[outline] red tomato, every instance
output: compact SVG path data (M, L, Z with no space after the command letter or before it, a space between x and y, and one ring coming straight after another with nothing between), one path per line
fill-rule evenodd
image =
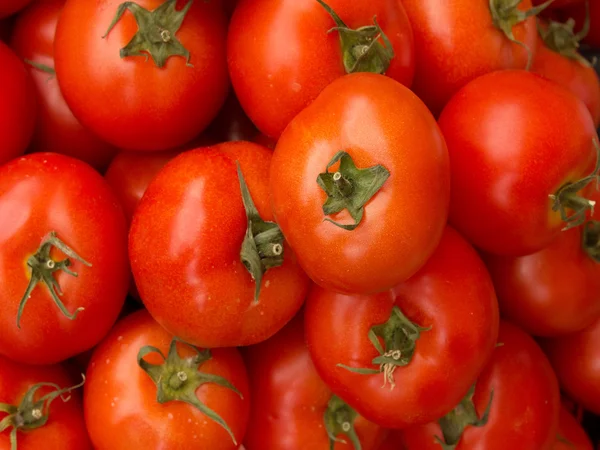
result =
M550 24L540 24L540 28L543 38L538 38L538 45L532 69L536 73L540 74L553 81L567 88L584 102L589 110L596 126L600 125L600 80L593 66L578 53L576 49L581 38L573 33L573 29L566 24L562 24L558 22L550 22Z
M531 0L514 1L508 0L483 1L479 0L402 0L414 30L416 57L416 68L415 79L412 89L427 105L436 116L455 93L473 79L490 72L505 69L525 69L529 58L535 51L537 35L535 17L524 18L524 12L532 9ZM499 26L504 26L520 44L512 41ZM490 5L496 5L498 21L495 20Z
M67 0L57 26L55 44L55 61L58 80L66 101L76 117L87 127L105 140L123 149L140 150L166 150L184 144L199 134L216 115L225 99L228 85L225 46L227 21L221 6L213 1L167 0L141 0L124 3L120 0L87 1ZM153 11L152 17L162 16L163 22L146 32L155 44L147 44L137 24L148 22L149 11ZM129 5L122 16L116 14L120 4Z
M396 430L390 430L390 432L385 440L382 444L377 450L406 450L402 442L401 437L400 431Z
M552 448L552 450L593 450L593 444L583 428L575 418L562 406L560 413L558 436L556 442Z
M267 339L284 326L302 306L308 287L308 279L297 264L293 251L285 244L277 226L273 222L268 200L268 177L272 152L256 144L238 141L183 153L167 164L150 184L134 216L130 234L130 254L134 277L142 300L155 319L169 331L188 342L205 347L250 345ZM251 199L243 201L240 186L241 180L236 171L236 161L240 164L241 171L249 189ZM249 210L253 201L259 213ZM252 276L245 266L252 268Z
M383 73L407 86L411 85L414 74L414 53L412 30L401 2L394 0L326 0L327 5L339 16L337 23L325 7L314 0L305 1L291 0L240 0L231 20L228 39L228 64L233 86L243 108L260 131L276 140L291 120L317 97L326 86L346 73L357 72L370 72ZM362 29L362 37L354 30ZM363 55L361 60L356 59L358 54Z
M451 191L450 221L474 245L490 253L517 256L534 253L549 245L560 234L563 227L572 227L581 224L592 204L579 196L581 189L593 182L598 169L595 165L598 159L597 138L594 124L585 105L569 91L543 77L523 71L503 71L482 76L464 87L449 103L441 115L439 123L446 140L450 156L452 186Z
M44 366L33 366L16 363L0 355L0 419L4 420L0 427L4 429L0 434L0 448L7 450L11 448L22 450L42 449L47 450L91 450L91 446L86 430L79 391L75 389L82 385L75 385L68 372L60 365ZM10 415L13 419L7 424L3 423ZM22 421L22 426L14 426L15 421ZM13 441L17 442L11 447Z
M330 450L330 440L328 433L339 440L331 447L336 450L346 449L379 450L379 445L383 440L387 431L377 425L367 421L341 400L335 396L316 372L304 340L303 319L301 313L282 330L267 341L248 348L244 355L247 362L252 396L252 401L248 431L244 442L247 450Z
M334 392L369 420L390 428L403 428L410 425L427 423L445 415L463 398L480 373L496 345L498 322L498 308L492 282L483 263L473 248L453 229L447 228L438 249L418 273L392 291L370 296L344 295L315 288L308 297L306 308L306 339L317 370ZM371 342L371 332L379 338L380 350ZM355 373L353 369L373 369L369 374Z
M104 337L117 318L126 296L128 281L127 232L125 218L116 198L103 178L87 164L66 156L48 153L37 153L20 158L0 167L0 303L0 353L15 360L33 364L44 364L58 362L91 348ZM19 308L24 305L22 316L18 321Z
M596 49L600 49L600 1L596 0L589 0L589 17L590 21L589 32L583 40L583 42ZM583 28L586 22L586 18L587 14L586 10L585 1L580 4L561 11L564 21L570 18L574 19L576 24L575 29L576 32L580 32Z
M270 185L272 204L276 220L303 268L315 282L326 288L349 293L371 293L388 289L410 277L423 265L436 248L446 223L449 192L449 164L444 140L434 119L422 103L409 89L387 77L368 73L358 73L339 78L327 87L314 102L292 121L277 143L272 162ZM342 154L341 163L328 167Z
M38 152L52 152L64 154L83 160L101 171L105 170L117 150L92 134L77 121L67 106L61 93L56 77L39 68L28 66L35 84L39 109L36 129L30 150ZM19 56L36 64L42 64L52 71L54 65L53 54L54 31L65 0L49 0L36 2L18 16L11 40L11 46Z
M472 397L468 395L454 411L454 417L450 415L440 421L450 422L444 427L449 436L445 436L446 444L457 443L455 450L504 450L508 449L547 450L552 449L557 435L560 401L558 383L547 359L533 339L516 327L505 322L501 322L498 340L499 344L478 380ZM440 426L436 421L427 425L408 428L402 431L404 444L407 450L438 450L442 447L436 438L445 439ZM483 420L488 406L490 411L487 421ZM451 433L452 425L456 426L455 433Z
M24 153L33 135L36 117L36 102L33 83L23 64L7 45L0 41L0 63L2 67L0 74L0 165Z
M4 18L9 16L19 11L28 5L33 0L2 0L0 3L0 18Z
M600 348L598 344L600 337L600 319L597 319L591 326L580 332L544 341L544 347L560 381L562 389L576 402L588 410L596 414L600 414L600 366L598 362L600 358Z
M132 314L119 322L96 350L88 367L84 401L85 419L95 450L116 450L137 448L181 450L191 448L204 448L214 450L231 450L237 448L245 433L249 409L249 393L247 376L243 360L236 349L199 350L175 341L172 336L156 323L146 311L142 310Z

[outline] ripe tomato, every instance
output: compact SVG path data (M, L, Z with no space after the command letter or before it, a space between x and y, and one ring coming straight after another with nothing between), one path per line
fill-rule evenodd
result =
M367 419L392 429L433 421L447 413L462 399L477 378L495 347L499 317L497 302L492 283L485 266L473 248L453 229L447 228L436 251L423 268L406 282L385 293L367 296L338 294L321 289L314 289L306 301L306 339L317 370L336 395L343 399ZM355 373L364 368L369 371ZM378 349L372 339L377 339Z
M261 132L273 138L277 139L291 120L317 97L321 91L333 81L346 73L361 72L383 73L409 87L413 81L415 59L412 30L401 2L394 0L325 0L327 4L313 0L240 0L231 20L228 39L228 64L234 89L245 111ZM337 21L327 9L327 5L337 14Z
M329 450L331 441L335 450L377 450L388 432L379 426L363 418L334 394L316 372L304 340L303 318L300 313L285 328L268 340L248 348L244 355L247 362L252 396L252 401L248 433L244 441L247 450Z
M55 61L58 80L66 101L76 117L87 127L105 140L123 149L142 150L166 150L184 144L199 134L216 115L226 96L228 83L225 47L227 21L221 6L213 1L167 0L142 0L124 3L120 0L87 1L67 0L57 26L55 44ZM139 23L157 27L139 30ZM154 43L145 42L144 31ZM128 6L117 13L120 4ZM150 20L160 20L157 25Z
M592 442L581 425L569 411L563 407L560 410L558 436L552 450L593 450Z
M416 57L416 70L415 79L412 89L427 105L436 116L455 93L473 79L490 72L505 69L525 69L529 59L535 52L537 35L535 17L526 17L525 11L536 12L532 9L531 0L495 0L491 1L471 0L402 0L414 30Z
M0 63L2 67L0 74L0 165L24 153L33 135L36 117L36 102L33 83L24 65L8 46L0 41Z
M67 370L60 365L44 366L33 366L21 364L0 356L0 418L2 422L0 426L0 448L26 450L40 449L51 450L86 450L91 448L84 421L79 390L80 384L75 386ZM20 426L14 425L20 422Z
M533 253L547 246L560 234L563 227L572 227L581 224L592 204L581 196L580 190L594 182L594 176L598 171L594 163L600 163L596 131L590 115L584 104L566 89L540 76L523 71L503 71L482 76L464 87L448 104L441 115L439 123L448 145L452 177L450 221L474 245L490 253L517 256Z
M0 18L4 18L9 16L19 11L27 6L33 0L4 0L0 2Z
M239 141L185 152L166 165L152 181L139 205L132 222L129 247L133 273L142 300L155 319L169 331L188 342L205 347L215 347L249 345L269 338L285 325L302 306L308 287L308 279L297 264L294 253L284 242L277 226L273 222L268 200L268 177L272 152L256 144ZM240 184L244 178L250 194L243 201ZM236 161L240 166L241 177L236 171ZM252 210L253 202L259 212Z
M600 49L600 2L596 0L589 0L589 19L590 21L589 32L583 40L583 42L596 49ZM574 19L576 24L575 29L576 32L580 32L585 26L587 14L585 1L580 4L561 11L564 21L570 18Z
M515 326L501 321L497 347L478 380L474 390L447 417L426 425L408 428L402 431L403 442L407 450L440 450L441 446L436 436L448 445L456 444L455 450L504 450L508 449L551 450L557 435L560 404L559 387L554 373L547 359L533 339ZM445 435L439 423L444 423Z
M66 156L48 153L38 153L22 157L0 167L0 309L0 353L15 360L32 364L45 364L61 361L91 348L103 338L116 320L126 296L128 280L127 233L125 218L116 198L103 178L87 164Z
M168 449L204 448L214 450L235 450L243 438L247 426L250 399L247 376L243 360L236 349L199 350L179 342L157 324L144 309L130 315L120 321L95 351L88 367L84 399L85 419L94 448L98 450L116 450L137 448Z
M600 318L590 326L582 331L565 336L546 340L542 343L560 381L562 389L576 402L587 410L600 415L600 367L598 363L600 356L598 341L600 337Z
M577 48L584 35L576 36L573 31L573 23L567 24L552 21L548 24L540 23L540 30L541 36L538 40L538 45L532 69L536 73L540 74L553 81L566 87L583 101L589 110L596 126L600 125L600 80L593 66L582 56L577 52Z
M86 130L75 118L65 102L59 88L58 82L53 73L53 50L54 34L59 15L64 4L64 0L50 0L35 3L19 15L15 24L11 41L11 46L20 57L37 64L43 65L46 69L32 66L28 67L35 85L39 111L35 133L30 150L38 152L55 152L81 159L101 171L105 170L117 150Z
M390 78L370 73L356 73L339 78L322 91L317 99L292 121L277 143L272 162L270 186L272 205L276 220L303 268L315 282L326 288L349 293L371 293L388 289L410 277L423 265L436 248L446 223L449 192L449 164L444 140L434 119L419 99L408 89ZM335 161L341 156L340 166Z
M399 430L390 430L390 431L386 439L380 446L377 450L405 450L403 443L402 445L401 435Z

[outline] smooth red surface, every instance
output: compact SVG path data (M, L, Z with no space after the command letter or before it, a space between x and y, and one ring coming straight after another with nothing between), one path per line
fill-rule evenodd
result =
M333 391L366 418L388 428L401 428L436 420L450 411L465 395L477 378L492 353L496 341L499 317L497 302L492 283L484 264L471 246L453 229L447 228L438 248L426 265L408 281L388 292L370 296L344 295L315 288L308 297L306 307L306 339L317 370ZM422 332L416 343L416 350L409 365L395 368L394 376L396 387L384 386L384 374L367 375L357 374L336 365L341 364L357 368L379 368L371 362L379 353L367 337L371 327L388 322L394 305L398 306L407 318L419 326L432 329Z
M274 214L287 240L298 256L299 262L313 281L326 288L349 293L372 293L388 289L405 280L419 270L436 248L446 223L449 192L449 169L447 149L435 120L420 100L406 87L385 76L361 73L339 78L327 87L314 102L292 121L277 143L271 168L270 192ZM348 152L359 169L381 164L391 173L382 188L365 204L363 221L354 231L347 231L325 220L322 207L328 197L315 180L339 150ZM330 217L344 224L353 223L349 213L345 210Z
M243 108L260 131L276 140L291 120L315 99L323 89L333 81L345 74L338 32L327 32L336 25L328 12L315 1L281 0L240 0L230 23L228 39L228 63L233 86ZM411 27L401 2L397 0L327 0L327 4L335 10L348 27L355 28L372 25L374 16L391 43L395 54L387 71L386 75L407 86L411 85L414 74L415 55Z
M259 301L254 303L255 283L240 259L240 251L248 224L242 201L236 167L238 161L254 202L263 220L272 221L268 192L268 178L272 151L256 144L238 141L183 153L166 165L149 186L133 218L129 247L133 273L142 300L155 319L168 330L188 342L205 347L223 347L255 344L272 336L292 318L302 305L308 288L308 279L298 265L293 251L284 244L284 265L268 270L263 278Z
M192 448L204 448L214 450L232 450L238 448L225 429L191 405L180 401L172 401L162 404L157 403L157 387L151 378L136 363L138 351L147 344L156 347L167 356L172 336L156 323L145 310L131 314L119 322L94 353L88 367L84 401L85 419L95 450L129 450L134 448L182 450ZM247 425L250 399L246 369L237 349L217 349L211 351L211 358L200 366L199 372L224 377L241 392L242 398L232 390L212 383L203 384L195 393L199 400L222 417L231 429L238 442L243 439ZM181 343L177 347L180 356L184 358L195 355L194 350ZM157 353L147 355L144 359L151 364L160 364L164 362Z
M93 347L104 337L117 319L126 296L128 281L127 236L126 222L121 208L109 186L99 174L85 163L66 156L48 153L37 153L22 157L0 168L0 326L0 353L15 360L35 364L43 364L59 362ZM17 328L16 321L18 306L30 280L30 270L26 264L28 258L37 251L45 236L55 230L58 237L93 266L88 267L71 258L70 270L77 272L78 278L63 272L55 272L55 277L63 292L61 300L71 313L79 307L85 308L73 321L63 315L52 299L46 286L40 283L33 292L25 307L21 320L21 329ZM56 262L66 257L56 248L50 253Z
M581 425L570 412L563 407L562 407L560 411L559 428L558 433L562 440L558 439L552 448L552 450L593 450L592 442Z
M3 0L0 4L0 19L7 17L19 11L25 7L33 1L31 0Z
M549 197L567 182L574 182L591 174L596 161L596 151L592 140L597 137L594 124L585 105L568 90L538 75L523 71L502 71L480 77L463 88L446 107L438 122L446 140L450 157L452 186L449 221L474 245L490 253L517 256L533 253L547 246L558 236L565 225L558 212L552 211L552 201Z

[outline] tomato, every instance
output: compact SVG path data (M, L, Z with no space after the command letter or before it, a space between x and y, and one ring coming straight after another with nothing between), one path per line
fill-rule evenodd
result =
M47 364L61 361L91 348L104 337L117 318L126 296L128 281L127 232L125 218L116 198L108 185L98 173L85 163L66 156L48 153L37 153L22 157L0 167L0 309L0 353L14 360L34 364Z
M576 402L587 410L600 415L600 367L598 363L600 356L599 348L597 344L600 337L600 318L583 331L543 341L545 349L561 384L562 389Z
M21 364L0 356L0 418L2 422L0 436L0 448L7 450L13 448L21 450L45 449L50 450L91 450L91 446L86 430L79 391L77 390L82 384L75 385L66 369L59 365L35 366ZM22 422L21 426L14 426L15 422Z
M306 273L322 287L348 293L371 293L388 289L410 277L423 265L436 248L446 223L449 192L449 164L444 140L434 119L419 99L407 88L388 77L367 73L345 75L330 84L309 107L302 111L290 124L277 143L272 162L270 185L272 205L276 220Z
M447 228L436 251L423 268L406 282L387 292L374 295L346 295L315 288L306 301L306 339L317 370L333 391L367 419L390 428L402 428L435 420L447 413L462 399L477 378L494 349L499 319L497 302L492 283L485 266L473 248L453 229ZM371 341L375 335L380 349ZM364 373L358 371L370 369Z
M167 150L184 144L199 134L216 115L226 97L228 85L225 46L227 21L221 6L214 1L164 0L141 0L123 3L119 0L88 1L67 0L57 26L55 42L55 61L57 77L66 101L76 117L87 127L105 140L122 149L139 150ZM139 24L158 19L157 28L139 29ZM150 33L148 38L155 44L146 43L143 33ZM127 6L117 13L120 4Z
M596 0L589 0L589 16L590 22L589 31L583 41L585 43L596 49L600 49L600 2ZM574 19L576 24L575 29L576 32L580 32L585 26L587 14L585 2L581 2L583 3L561 11L564 21L570 18Z
M471 81L481 75L503 69L525 69L535 51L537 30L534 17L525 18L525 11L534 12L530 0L495 0L491 1L471 0L401 0L413 26L415 41L415 49L417 54L415 79L412 89L427 105L437 117L444 106L457 91ZM515 38L511 41L510 34Z
M450 445L457 443L455 450L503 450L508 449L551 450L557 435L560 401L558 382L547 359L534 340L517 327L501 321L497 347L478 380L474 390L455 409L452 414L440 420L447 434L443 434L439 423L433 422L424 426L411 427L401 431L406 450L438 450L442 447L436 440L436 436Z
M383 73L407 86L411 85L414 74L415 57L411 27L401 2L394 0L325 0L327 2L287 0L240 0L231 20L228 38L228 64L233 86L242 106L250 118L262 133L277 139L291 120L315 99L326 86L346 73L363 72ZM333 16L337 12L337 21Z
M133 273L142 300L155 319L168 330L187 342L204 347L216 347L248 345L265 340L282 328L301 307L308 289L308 279L298 265L294 253L283 240L279 229L273 222L268 200L268 178L272 152L256 144L238 141L182 153L163 168L150 184L139 205L132 222L129 247ZM249 192L241 193L241 184L247 184ZM239 162L239 175L235 163Z
M57 79L52 73L49 74L46 70L53 72L53 49L54 33L64 0L50 0L41 2L36 2L18 16L11 40L11 46L19 56L36 64L45 65L45 69L28 66L35 84L39 111L35 133L30 150L38 152L52 152L64 154L83 160L99 170L105 170L117 150L90 133L74 117L66 104L60 91Z
M583 428L575 418L563 406L560 411L559 427L558 434L559 436L556 441L551 450L593 450L593 444Z
M406 450L402 442L400 432L397 430L390 430L390 432L385 440L377 450Z
M0 4L0 18L4 18L9 16L19 11L27 6L33 0L3 0Z
M243 438L247 426L250 399L246 369L237 349L200 350L180 342L156 323L146 311L142 310L130 315L120 321L96 350L88 367L84 401L85 419L94 448L98 450L115 450L136 448L163 449L209 448L215 450L235 450Z
M538 45L532 69L536 73L540 74L551 80L563 85L581 99L588 108L596 126L600 125L600 80L593 66L577 52L579 41L584 37L575 35L573 31L573 24L563 24L559 22L551 22L547 24L540 23L541 36L538 40Z
M367 421L340 399L335 396L316 372L304 340L303 318L300 313L282 330L268 340L248 348L244 355L247 362L252 396L252 402L248 432L244 441L247 450L329 450L331 441L334 449L379 450L379 445L385 437L387 431L377 425ZM337 442L330 439L329 435L336 438Z
M0 41L0 61L3 68L0 72L0 165L24 153L33 135L36 117L36 102L33 83L23 64L7 45Z
M490 253L517 256L534 253L549 245L561 232L561 228L578 226L593 205L581 196L580 190L593 183L599 167L594 167L595 163L600 163L596 131L590 115L584 104L570 92L555 83L525 71L503 71L482 76L464 87L448 104L441 115L439 123L446 140L450 156L452 186L451 191L450 222L474 245Z

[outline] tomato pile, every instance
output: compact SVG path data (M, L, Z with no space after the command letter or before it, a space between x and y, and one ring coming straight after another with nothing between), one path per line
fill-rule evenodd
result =
M0 449L129 450L133 449L284 450L600 450L600 251L600 83L594 55L600 56L600 0L3 0L0 6Z

